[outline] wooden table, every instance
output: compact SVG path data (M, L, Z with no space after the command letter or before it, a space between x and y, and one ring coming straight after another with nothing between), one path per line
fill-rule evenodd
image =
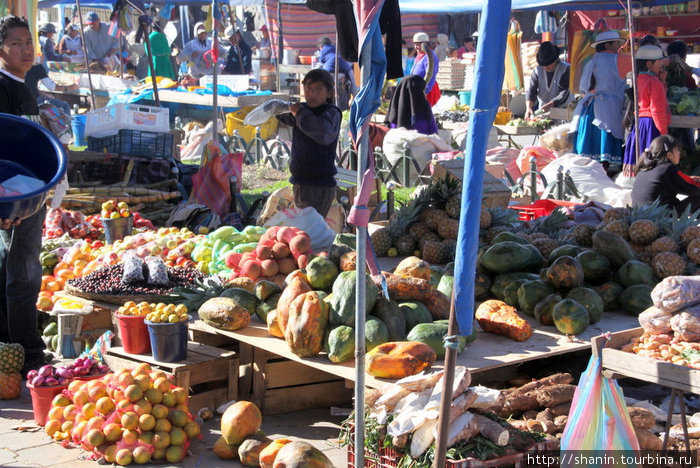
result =
M498 134L498 141L507 143L509 147L520 149L523 148L513 140L513 136L517 136L534 135L533 146L541 133L538 129L528 126L494 125Z
M700 128L700 116L690 116L672 115L669 127L674 128ZM557 120L571 120L573 115L573 109L563 108L558 108L554 107L549 110L548 114L550 119Z

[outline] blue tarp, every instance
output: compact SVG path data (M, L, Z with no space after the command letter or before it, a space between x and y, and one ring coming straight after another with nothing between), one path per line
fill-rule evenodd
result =
M143 3L150 4L162 5L166 3L173 3L178 6L185 6L189 5L196 6L206 6L211 5L211 0L148 0ZM56 6L72 6L76 4L75 0L39 0L38 5L39 8L46 8ZM81 7L112 7L116 2L116 0L85 0L81 2Z
M402 13L456 13L461 12L478 13L482 11L483 0L399 0L400 8ZM620 10L622 6L619 0L512 0L512 10L550 9L565 10L602 10L609 9ZM686 3L676 0L633 0L632 7L664 5L682 3Z

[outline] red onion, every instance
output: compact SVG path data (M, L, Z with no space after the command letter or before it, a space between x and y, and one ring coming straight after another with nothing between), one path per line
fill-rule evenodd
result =
M47 378L46 378L44 382L46 386L55 386L59 385L59 383L55 378L51 377Z
M44 384L45 380L45 378L41 376L35 376L31 381L31 385L35 386L33 387L41 386Z
M37 370L30 370L27 374L27 380L32 380L39 375Z
M46 366L42 366L39 370L37 374L43 377L48 377L52 376L54 371L54 367L50 365L44 365Z
M110 369L109 366L105 365L98 365L97 368L99 373L102 374L108 373Z

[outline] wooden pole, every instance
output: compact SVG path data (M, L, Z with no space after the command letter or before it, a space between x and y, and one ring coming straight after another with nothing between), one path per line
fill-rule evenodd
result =
M96 108L96 104L93 85L91 76L90 65L89 59L85 42L84 28L84 24L82 12L80 2L80 0L76 0L76 4L77 10L80 26L80 31L82 47L84 53L84 57L88 78L88 82L90 90L91 107L94 111Z
M151 78L152 89L153 89L155 103L157 107L160 107L160 103L155 70L154 63L153 64L154 54L150 41L148 28L148 24L145 20L144 22L140 23L140 27L143 28L144 40L146 44L147 48L147 56Z

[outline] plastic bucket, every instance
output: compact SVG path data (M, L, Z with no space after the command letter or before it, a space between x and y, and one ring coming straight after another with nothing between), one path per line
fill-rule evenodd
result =
M186 359L187 355L188 329L188 322L184 321L176 323L156 323L145 321L149 332L152 355L155 360L163 362L178 362Z
M458 91L459 101L460 105L469 105L470 103L471 95L471 91L460 91L459 93Z
M151 347L148 329L144 321L144 316L133 316L116 314L118 322L119 335L124 349L127 353L136 354L147 354L151 353Z
M87 115L73 115L71 121L71 125L73 136L73 145L78 147L83 146L87 146L87 142L85 136L85 130L87 118Z
M49 387L35 387L31 384L27 383L31 395L34 418L35 422L40 426L44 426L54 397L68 388L68 385L55 386Z
M125 236L130 235L133 225L133 215L125 218L123 217L113 219L101 218L101 221L104 227L106 243L111 245L114 241L123 239Z

